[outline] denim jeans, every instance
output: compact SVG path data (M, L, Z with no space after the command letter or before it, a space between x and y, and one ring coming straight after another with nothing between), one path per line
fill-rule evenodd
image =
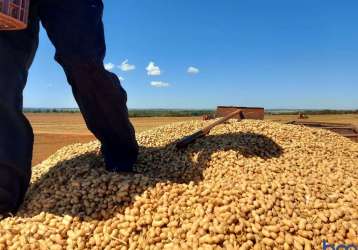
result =
M55 59L63 68L88 128L112 153L117 160L132 163L137 159L138 148L133 127L129 121L126 103L127 96L116 75L105 70L103 64L106 49L102 19L103 5L102 0L31 0L28 29L19 31L0 31L0 210L16 210L23 200L31 177L31 167L33 140L32 128L22 112L23 104L23 98L22 93L26 83L29 70L38 46L39 38L39 26L41 22L56 50Z

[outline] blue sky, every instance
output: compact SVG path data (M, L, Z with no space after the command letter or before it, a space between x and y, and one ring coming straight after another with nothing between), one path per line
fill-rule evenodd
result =
M105 8L104 17L107 45L107 56L105 62L115 65L113 72L125 79L122 83L128 93L129 99L128 104L129 108L213 108L218 105L262 106L268 108L358 108L358 0L339 0L221 0L104 0ZM29 80L24 94L26 107L77 107L61 68L53 61L54 49L43 30L40 35L40 46L29 76ZM148 75L147 67L151 61L155 64L148 68L152 75ZM187 73L189 67L194 67L191 74ZM127 59L127 64L121 64Z

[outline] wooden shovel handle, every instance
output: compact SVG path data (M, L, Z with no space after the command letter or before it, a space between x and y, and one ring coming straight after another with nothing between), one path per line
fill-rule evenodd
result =
M176 147L177 149L181 149L186 148L189 144L193 143L196 139L201 138L207 135L210 131L210 130L218 125L222 124L233 117L239 114L241 119L243 118L242 110L239 109L218 120L202 129L201 129L197 131L191 135L185 137L178 142L177 141Z

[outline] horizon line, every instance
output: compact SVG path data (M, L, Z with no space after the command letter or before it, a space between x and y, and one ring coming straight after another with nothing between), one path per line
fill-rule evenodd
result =
M358 110L358 106L357 108L263 108L266 110L312 110L316 111L325 110L338 110L347 111L354 110ZM217 107L213 108L128 108L128 110L215 110L216 108ZM71 108L53 107L24 107L23 110L30 109L39 110L43 109L68 110L80 110L80 109L75 107ZM239 107L241 106L236 106Z

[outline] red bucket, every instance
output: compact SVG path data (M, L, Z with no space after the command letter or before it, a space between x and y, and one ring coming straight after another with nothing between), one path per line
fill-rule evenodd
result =
M24 29L27 27L29 8L29 1L31 0L0 0L0 30L17 30Z

